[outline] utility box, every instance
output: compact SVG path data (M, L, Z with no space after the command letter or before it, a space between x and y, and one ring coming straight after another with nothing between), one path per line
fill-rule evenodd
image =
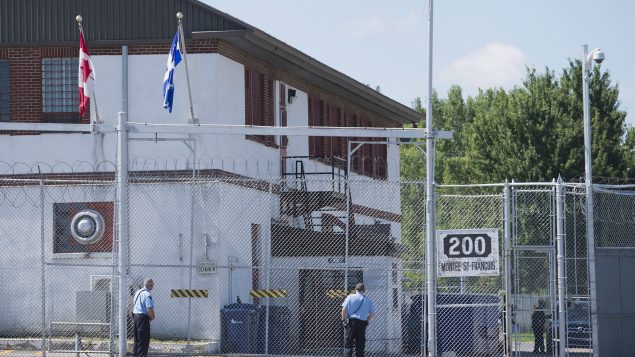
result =
M108 332L109 328L106 324L110 322L111 306L111 294L107 291L78 291L76 294L76 322L81 323L90 323L88 324L79 324L74 326L74 332L83 335L105 336Z
M106 323L110 322L110 299L110 293L106 291L78 291L76 294L76 322L101 323Z

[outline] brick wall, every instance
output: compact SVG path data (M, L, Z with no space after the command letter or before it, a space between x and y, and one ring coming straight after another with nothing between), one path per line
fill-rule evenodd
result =
M36 122L41 121L42 113L42 109L41 94L42 90L41 81L41 49L37 48L10 48L8 51L10 81L10 116L12 121L31 122Z

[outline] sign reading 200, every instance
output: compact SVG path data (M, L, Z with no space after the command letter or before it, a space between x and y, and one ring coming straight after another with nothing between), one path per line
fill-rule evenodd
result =
M482 234L457 234L449 235L443 238L443 250L445 255L449 258L487 257L492 253L492 238L488 235L480 233Z

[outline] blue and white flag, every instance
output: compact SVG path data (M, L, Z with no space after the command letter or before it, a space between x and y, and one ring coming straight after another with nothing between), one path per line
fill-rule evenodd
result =
M171 113L172 112L174 92L173 76L175 67L179 64L182 58L181 53L181 46L179 32L177 29L177 32L172 43L169 54L167 62L167 68L164 77L163 85L164 107L166 109Z

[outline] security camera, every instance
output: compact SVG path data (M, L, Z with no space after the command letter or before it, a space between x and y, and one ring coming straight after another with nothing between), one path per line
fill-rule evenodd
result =
M592 59L598 64L601 64L605 59L605 55L603 51L599 50L595 52L594 51Z

